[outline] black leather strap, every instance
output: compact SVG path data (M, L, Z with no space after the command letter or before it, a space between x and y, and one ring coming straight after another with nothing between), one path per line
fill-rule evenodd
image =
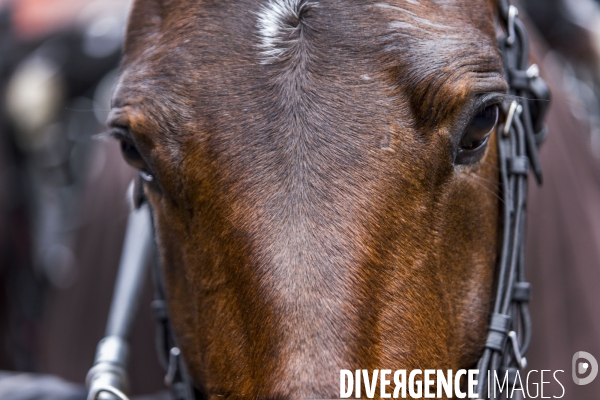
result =
M537 148L547 133L543 122L549 103L550 95L547 85L538 75L537 67L529 67L527 35L523 24L517 17L517 10L506 0L499 0L499 16L505 27L506 34L499 42L505 69L505 75L514 99L511 105L506 107L507 121L498 128L497 136L503 206L503 232L500 255L497 267L496 297L489 327L488 337L479 362L478 399L498 399L502 395L498 391L487 387L488 374L499 374L503 380L505 371L513 382L517 371L525 366L526 362L523 356L527 350L531 337L531 324L528 306L530 295L530 284L525 281L525 270L524 239L527 178L530 167L538 183L542 183L542 173Z
M513 300L517 302L529 302L531 297L531 287L530 283L526 282L516 282L513 289Z
M488 337L486 343L486 348L498 351L502 351L506 338L508 332L511 325L511 320L510 316L496 313L492 315L490 324L489 329Z
M160 362L165 370L165 384L169 389L172 400L200 400L205 398L202 392L198 391L191 382L184 360L179 351L177 343L170 323L163 278L158 255L155 248L154 262L152 264L152 278L154 289L154 299L151 304L152 311L156 324L156 346ZM139 190L134 193L136 203L141 204L147 201L142 190ZM142 183L138 181L138 187L141 189ZM151 222L154 230L154 221ZM177 349L174 353L173 349Z

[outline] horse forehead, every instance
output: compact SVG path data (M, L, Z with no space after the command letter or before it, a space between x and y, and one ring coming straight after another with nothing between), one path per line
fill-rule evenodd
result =
M380 116L379 122L389 120L381 114L390 111L384 106L403 97L425 109L438 106L445 107L461 100L454 93L457 87L466 92L467 73L475 69L502 70L493 36L493 18L485 18L485 13L492 13L488 0L465 2L461 0L392 0L385 2L359 2L292 0L213 2L182 2L154 10L158 17L152 17L151 7L157 0L135 3L128 31L121 89L116 92L117 105L134 92L139 94L150 114L163 115L163 121L183 112L189 121L195 112L211 119L221 114L241 121L267 107L280 107L269 111L275 118L265 115L263 120L282 118L310 107L303 97L322 107L320 112L313 106L312 117L330 110L329 116L343 118L349 107L356 107L358 98L362 108ZM242 113L223 113L224 109L239 108ZM406 96L399 96L398 89L404 85ZM372 123L377 122L377 117L365 119ZM439 90L450 85L451 90ZM423 93L434 93L429 98Z
M396 49L402 48L402 56L416 60L421 56L451 59L448 55L470 45L469 41L493 39L493 24L489 15L493 10L490 0L402 0L345 2L341 1L294 0L234 1L229 2L183 1L176 4L168 3L155 7L162 0L137 0L133 10L125 49L126 54L125 63L142 60L157 63L156 53L166 56L159 60L168 62L170 56L181 56L180 48L187 48L196 62L179 65L177 69L193 72L214 61L223 64L266 64L279 61L286 51L297 51L300 41L321 44L305 51L314 53L320 47L323 53L342 47L348 50L344 56L352 56L354 60L372 58L374 49L388 51L398 42ZM433 51L430 44L437 41L436 47L443 51ZM416 40L430 45L413 45ZM145 36L147 40L139 40L138 36ZM127 57L128 53L135 53L135 57Z

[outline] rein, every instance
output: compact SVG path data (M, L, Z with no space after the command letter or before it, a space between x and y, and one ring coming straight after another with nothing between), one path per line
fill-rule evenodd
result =
M498 45L501 52L510 95L515 99L504 107L506 119L497 129L497 138L503 207L503 233L497 269L495 300L491 315L487 339L477 367L480 371L477 390L479 399L497 400L502 393L495 393L495 387L488 387L488 381L493 383L496 376L508 375L508 387L514 386L519 370L526 368L525 354L530 344L531 336L531 323L528 305L530 297L530 284L525 281L525 255L524 250L527 177L530 167L538 183L542 183L542 173L537 148L547 134L543 121L549 105L550 95L548 87L540 76L538 66L528 64L529 49L525 27L518 17L517 7L509 4L509 0L498 0L500 21L505 31L504 37L500 38ZM148 256L152 251L154 239L150 207L144 196L141 181L132 186L130 196L133 200L133 209L128 222L127 232L105 338L99 342L94 365L87 374L88 400L105 399L130 400L127 396L128 384L126 369L129 348L127 340L140 296L146 265L152 264L155 299L151 305L157 325L156 343L160 360L166 371L165 382L174 400L198 400L206 398L205 394L197 390L192 383L170 324L161 270L157 261L148 264ZM141 176L145 181L152 178Z

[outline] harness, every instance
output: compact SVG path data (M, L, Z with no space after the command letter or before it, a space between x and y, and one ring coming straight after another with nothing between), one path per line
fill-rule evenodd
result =
M539 185L542 181L542 172L537 149L547 134L544 121L550 98L549 89L539 74L538 66L528 64L529 49L525 27L518 17L518 9L507 0L498 0L500 21L505 33L499 40L498 46L501 52L510 95L514 96L512 102L504 105L505 122L497 127L497 139L503 207L503 233L497 268L495 300L491 315L487 339L477 367L480 371L477 390L479 399L498 400L502 394L495 392L493 385L496 376L501 383L507 373L510 388L521 385L516 375L528 365L524 356L531 342L531 323L528 305L531 292L530 285L525 279L525 255L524 251L527 177L530 167ZM136 310L147 265L151 263L155 294L152 308L157 325L157 347L160 360L166 370L165 383L175 400L205 400L205 395L193 386L170 324L165 296L164 282L157 262L148 263L148 255L155 251L150 211L138 180L137 185L132 185L130 193L134 206L129 218L127 232L105 338L99 343L94 364L87 376L88 400L105 399L129 400L126 394L128 387L126 368L128 353L127 341L132 320ZM140 176L147 180L152 177Z

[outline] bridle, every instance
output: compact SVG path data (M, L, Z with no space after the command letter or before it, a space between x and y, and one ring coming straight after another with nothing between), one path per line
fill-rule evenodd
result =
M515 99L504 107L506 121L497 128L497 140L503 209L501 249L497 268L495 302L491 316L487 339L477 367L480 371L477 390L479 399L498 400L502 394L495 392L493 385L495 376L502 382L506 373L510 389L517 379L517 373L526 367L525 355L531 341L531 323L528 306L531 285L525 281L525 262L524 245L527 178L530 166L538 184L543 180L537 148L547 134L544 121L550 98L549 89L541 77L536 65L528 65L529 50L525 27L518 17L517 7L509 4L509 0L498 0L499 16L506 34L498 40L510 93ZM109 398L127 400L127 376L126 372L128 348L127 339L140 295L145 270L154 239L149 206L143 195L141 181L130 190L134 206L128 222L128 228L105 338L99 343L94 364L87 376L86 382L89 389L88 400ZM164 284L158 263L154 261L152 271L155 293L152 309L157 323L157 346L160 360L166 370L165 383L175 400L202 400L206 396L192 385L170 324L166 305ZM148 175L140 178L149 181Z
M478 398L495 400L500 397L493 385L497 376L501 383L506 374L508 378L508 387L512 389L520 370L526 368L525 354L531 342L531 322L528 305L531 290L530 285L525 279L525 226L527 177L530 166L539 185L542 181L542 174L538 151L538 147L548 133L543 122L549 105L550 93L546 83L539 76L539 68L534 64L529 67L529 52L527 35L524 25L518 18L517 8L506 0L499 0L499 15L507 33L498 40L510 93L515 98L505 110L506 121L498 127L497 136L503 209L503 232L497 270L496 296L484 350L477 366L480 372L478 380Z

